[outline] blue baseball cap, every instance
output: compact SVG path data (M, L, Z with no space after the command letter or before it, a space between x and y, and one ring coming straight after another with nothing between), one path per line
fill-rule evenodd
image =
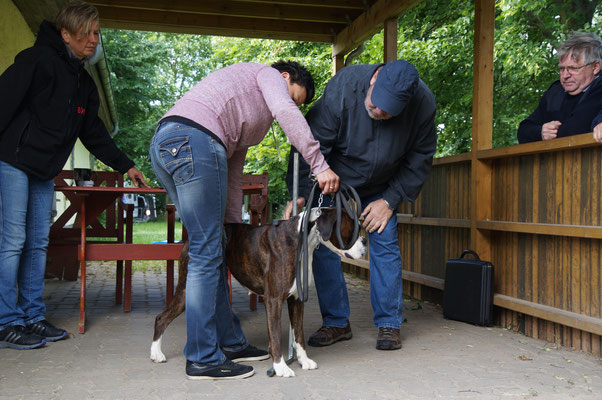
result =
M414 66L405 60L395 60L385 64L380 70L373 88L371 96L371 101L375 106L393 116L399 115L413 95L418 84L419 78L418 72Z

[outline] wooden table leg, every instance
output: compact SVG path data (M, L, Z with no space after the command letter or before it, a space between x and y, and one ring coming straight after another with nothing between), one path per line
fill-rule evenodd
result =
M80 271L81 275L80 284L80 309L78 325L80 335L81 334L85 333L86 305L86 260L85 256L86 232L85 204L85 200L82 200L81 205L80 232Z
M132 260L126 260L125 263L124 289L124 295L123 308L124 312L131 312L131 306L132 284Z
M124 312L131 312L132 282L132 260L126 260L125 263L124 290L124 295L123 308ZM127 245L133 243L133 212L132 207L129 207L126 217L126 228L125 241Z
M123 281L123 260L120 260L116 261L116 278L115 299L115 303L119 305L120 304L122 304Z
M166 305L169 305L173 297L174 287L174 260L167 260L166 265L167 270L166 283ZM175 206L171 204L166 205L167 217L167 243L175 243Z

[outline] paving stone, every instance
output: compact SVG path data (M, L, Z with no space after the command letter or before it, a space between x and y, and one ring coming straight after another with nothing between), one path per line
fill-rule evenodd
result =
M599 399L602 392L602 361L592 355L562 348L496 327L478 327L442 318L441 307L406 299L402 330L403 350L386 352L375 349L377 331L373 325L368 282L348 277L353 339L322 348L307 347L308 355L320 365L317 370L305 371L295 362L291 366L297 377L286 379L266 376L266 372L272 365L271 360L249 363L255 367L255 375L248 379L232 381L190 381L185 378L185 362L182 351L186 341L184 316L177 318L164 334L163 350L169 361L156 365L149 358L155 316L164 309L166 272L154 270L137 270L133 275L132 311L124 314L122 305L115 305L114 266L89 263L88 270L87 332L82 335L76 333L79 304L79 282L47 280L45 294L48 320L72 333L71 339L49 344L41 349L28 351L0 350L0 399L162 399L328 399L377 400L386 399ZM250 311L248 292L234 280L233 303L249 342L265 349L268 345L264 304L259 302L257 311ZM322 325L315 290L311 288L304 318L306 339ZM288 317L285 309L282 314L283 354L288 355Z

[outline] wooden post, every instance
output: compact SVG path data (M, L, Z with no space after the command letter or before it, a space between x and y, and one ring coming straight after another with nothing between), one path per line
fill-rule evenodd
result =
M475 13L473 95L472 149L471 156L471 203L470 207L471 247L479 254L482 259L491 260L492 253L490 231L477 229L477 221L490 219L492 211L492 170L490 161L478 161L477 156L477 151L492 148L493 103L493 55L494 33L494 0L475 0Z
M392 18L385 20L383 32L384 40L384 63L398 59L397 58L397 42L398 22L398 18Z
M340 54L338 55L333 55L333 66L332 75L335 75L338 71L339 70L344 67L344 55Z

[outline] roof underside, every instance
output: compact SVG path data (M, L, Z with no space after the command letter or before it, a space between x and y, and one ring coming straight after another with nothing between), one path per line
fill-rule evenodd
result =
M275 39L333 43L333 54L345 55L382 28L384 20L399 16L421 0L201 0L88 0L99 9L102 27L133 30L141 30L209 35ZM43 19L52 20L67 0L13 0L34 32L38 30L39 25Z

